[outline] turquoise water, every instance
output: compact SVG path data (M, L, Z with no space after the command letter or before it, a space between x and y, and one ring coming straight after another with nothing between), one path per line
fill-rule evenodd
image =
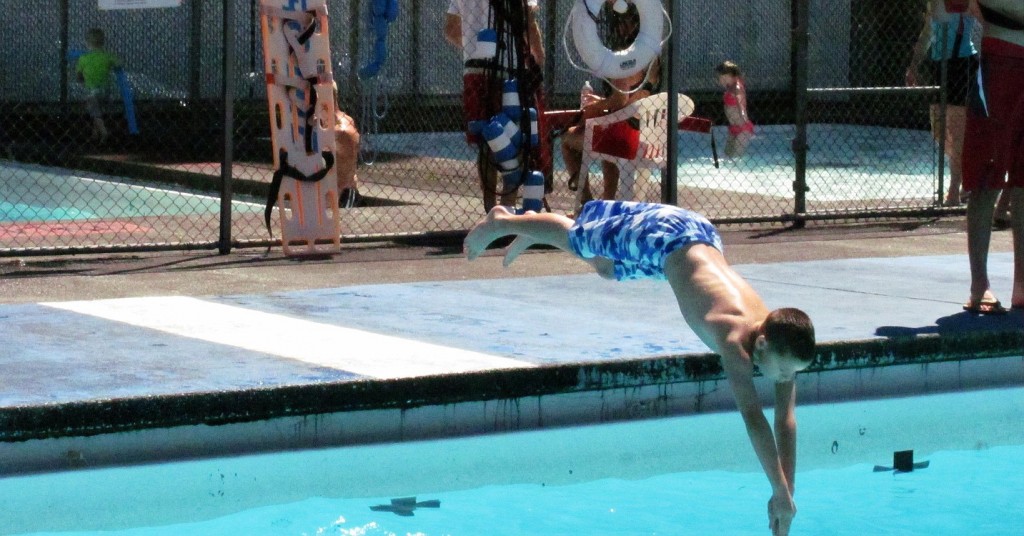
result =
M528 485L490 486L462 491L419 494L417 501L440 501L440 508L420 507L407 517L371 510L372 506L391 503L389 498L338 499L312 498L300 502L256 508L204 522L111 531L102 534L160 536L245 534L250 535L415 535L419 536L452 535L767 535L765 505L768 497L763 474L708 471L667 474L639 480L606 479L571 485ZM1024 446L992 447L979 446L978 450L938 452L926 457L931 466L911 473L873 472L873 465L864 464L833 470L798 472L796 501L799 509L791 535L879 536L1000 535L1021 534L1024 529L1024 510L1018 503L1024 492ZM101 534L95 531L65 534Z
M731 412L438 440L285 452L0 478L0 534L137 535L421 535L767 535L766 505L770 492L737 414ZM798 411L800 434L795 500L799 509L792 535L1003 535L1024 533L1024 511L1018 504L1024 490L1024 436L1024 387L802 406ZM909 473L875 472L875 465L892 465L893 451L915 449L915 461L929 461L929 467ZM436 509L425 504L404 516L371 508L407 497L440 503ZM240 443L259 444L259 436L238 438ZM161 447L173 451L173 435Z
M836 124L811 124L807 128L808 150L806 176L809 190L806 194L808 201L829 202L879 199L902 200L925 200L934 198L938 154L928 131L885 127ZM683 131L679 135L677 179L679 186L791 198L795 174L792 144L796 128L791 125L760 125L744 156L730 161L724 154L727 132L726 126L713 128L720 166L715 168L709 135ZM462 133L378 134L375 141L382 150L413 156L473 161L477 153L466 144ZM655 172L649 184L637 184L637 200L660 200L660 172ZM557 140L553 149L556 170L565 170ZM595 165L590 172L592 182L600 176L599 166Z
M168 188L164 185L153 185L116 177L98 176L82 177L61 169L24 165L0 165L0 222L29 222L70 221L105 218L110 219L157 216L170 216L217 213L220 209L220 199L215 195L206 195ZM262 205L235 200L233 210L244 212L260 212Z
M47 221L88 219L97 217L94 213L70 207L62 207L50 208L18 203L12 203L5 201L0 201L0 222L27 221Z

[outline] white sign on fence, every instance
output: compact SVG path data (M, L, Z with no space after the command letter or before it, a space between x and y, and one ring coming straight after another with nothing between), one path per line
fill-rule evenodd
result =
M100 10L142 9L153 8L180 7L182 0L98 0L98 5Z

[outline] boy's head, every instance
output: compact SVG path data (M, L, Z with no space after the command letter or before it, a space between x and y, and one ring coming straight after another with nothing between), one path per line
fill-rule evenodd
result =
M85 39L88 47L93 48L102 48L105 43L105 34L100 28L91 28L86 33Z
M792 380L796 372L805 369L815 358L815 337L813 324L807 314L796 308L782 308L770 312L762 324L755 345L755 361L764 374L778 382Z
M720 86L727 89L734 87L738 80L742 78L742 72L738 65L732 61L726 60L715 67L715 72L717 76L717 81Z

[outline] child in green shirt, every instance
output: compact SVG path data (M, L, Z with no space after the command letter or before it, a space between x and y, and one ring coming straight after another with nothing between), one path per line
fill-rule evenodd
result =
M86 101L86 107L92 122L92 139L101 143L106 140L108 133L102 117L102 104L111 88L111 75L114 69L121 66L120 60L113 54L104 49L105 37L104 32L97 28L87 30L86 39L88 51L78 59L76 67L77 78L85 87L87 92Z

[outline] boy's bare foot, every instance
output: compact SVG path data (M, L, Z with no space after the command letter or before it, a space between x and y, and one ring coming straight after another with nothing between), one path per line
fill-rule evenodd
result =
M468 260L472 261L478 257L493 241L502 236L497 228L499 226L498 222L513 215L505 206L497 205L490 210L485 218L478 223L467 235L464 241L464 251Z
M507 268L512 264L519 255L533 245L537 243L537 241L525 235L519 235L507 248L503 263L503 267Z

